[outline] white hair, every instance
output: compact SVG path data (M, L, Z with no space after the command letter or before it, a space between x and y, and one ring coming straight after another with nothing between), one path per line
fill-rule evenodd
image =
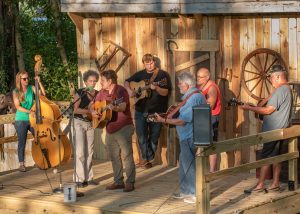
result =
M187 84L191 87L195 87L196 85L196 80L194 75L189 72L185 71L180 73L177 75L178 80L182 81L183 83Z

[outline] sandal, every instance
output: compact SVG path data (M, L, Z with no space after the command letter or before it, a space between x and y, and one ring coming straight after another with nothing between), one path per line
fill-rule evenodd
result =
M267 189L263 187L258 189L255 189L255 187L253 187L249 189L245 189L244 192L246 194L257 193L261 193L262 192L267 193Z
M275 192L280 191L280 186L276 186L278 187L268 188L267 191L271 192Z

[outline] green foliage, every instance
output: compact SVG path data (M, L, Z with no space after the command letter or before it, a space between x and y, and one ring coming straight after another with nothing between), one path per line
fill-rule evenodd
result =
M47 69L42 73L41 78L45 87L48 98L54 100L68 100L70 97L67 79L77 84L77 76L78 72L77 65L76 38L75 27L69 18L66 13L60 13L60 19L62 24L61 28L64 47L66 51L69 65L69 69L64 66L60 57L55 35L55 21L48 1L44 0L35 1L31 0L23 3L20 9L21 26L20 27L22 36L24 53L24 59L26 68L32 77L34 74L33 70L34 66L34 56L38 54L42 55L44 67Z
M69 65L69 69L66 67L59 64L58 65L54 65L48 68L45 68L41 74L41 79L45 88L47 97L49 97L53 100L61 101L64 100L70 100L71 98L69 91L68 83L68 79L71 82L76 83L75 87L77 88L77 65L75 64L71 64Z

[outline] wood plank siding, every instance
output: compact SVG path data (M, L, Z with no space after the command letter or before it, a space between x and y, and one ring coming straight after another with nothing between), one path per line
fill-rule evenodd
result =
M223 97L222 119L220 124L220 140L257 133L260 129L260 122L256 120L252 112L244 112L236 108L227 107L227 101L234 96L245 101L256 103L257 101L250 97L241 86L241 66L244 59L250 52L258 48L270 48L280 53L288 66L291 81L300 81L300 31L300 15L271 15L247 17L229 16L214 16L172 17L146 17L134 15L115 16L111 15L97 18L83 18L83 31L77 30L78 64L79 70L83 72L90 68L96 69L95 57L99 57L106 48L110 39L130 52L131 56L118 73L119 83L123 84L125 79L138 70L143 68L141 59L144 54L149 52L159 57L161 68L169 72L173 83L173 88L176 88L175 67L183 64L192 65L189 61L204 55L205 60L199 64L184 69L194 73L200 65L210 67L214 72L213 76L220 86ZM163 154L157 157L157 162L167 163L166 146L170 149L168 162L176 163L174 159L179 149L173 146L176 139L172 129L169 133L165 128L159 144L164 148L158 151ZM239 153L229 155L229 165L237 164L254 159L252 151L251 157L248 149L243 148ZM167 49L167 43L170 39L178 42L178 50L171 53ZM194 40L209 40L201 51L195 51L204 43L190 42ZM121 55L115 57L109 67L113 67L121 61ZM170 98L170 104L178 100L180 95L173 92ZM214 1L221 4L226 2L247 4L248 1L238 0L234 1ZM97 150L95 155L99 158L103 158L104 146L98 146L102 151ZM85 5L87 1L69 1L63 0L62 5L70 3L74 4L80 2ZM298 1L275 1L274 3L298 4ZM260 3L269 4L269 1L255 1L256 5ZM135 139L134 146L135 154L138 150ZM219 47L215 47L215 41L219 42ZM210 2L198 0L193 2ZM195 46L186 49L190 44ZM173 45L172 49L177 50ZM214 56L214 60L209 60ZM225 162L223 167L227 167ZM210 42L214 45L209 46ZM139 159L136 155L135 160ZM140 0L135 2L144 2Z
M61 0L61 12L102 13L123 13L121 14L132 13L140 14L144 13L165 14L239 14L262 13L281 13L300 12L300 2L297 0L278 0L274 1L270 0L137 0L133 1L129 0Z

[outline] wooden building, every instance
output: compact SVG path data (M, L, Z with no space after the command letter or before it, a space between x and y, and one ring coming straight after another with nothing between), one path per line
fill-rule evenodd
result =
M227 101L234 97L247 102L257 103L259 99L264 97L272 90L264 74L272 64L277 63L285 65L288 71L291 82L297 82L300 77L300 10L300 1L295 0L157 0L61 0L61 12L67 12L76 26L79 71L83 72L90 68L97 69L104 58L109 56L109 51L104 54L111 41L128 51L131 55L118 72L118 81L122 84L126 78L143 67L141 59L145 53L151 53L158 56L161 68L169 72L172 79L174 88L176 88L176 73L185 70L194 72L201 66L206 66L211 70L213 78L219 83L223 97L223 104L220 131L220 139L225 139L257 133L260 128L260 123L255 117L253 113L244 112L236 108L227 106ZM176 155L179 149L175 146L176 136L175 131L165 128L160 138L162 163L176 164ZM238 152L228 155L228 161L223 162L221 167L224 167L255 159L253 148L242 148L242 154ZM106 67L115 69L124 58L124 52L118 51ZM105 149L101 142L97 147L97 158L105 158ZM180 95L174 89L170 98L170 104L177 102ZM297 84L293 84L294 88L297 89ZM258 49L258 52L250 53ZM139 151L135 146L135 152Z

